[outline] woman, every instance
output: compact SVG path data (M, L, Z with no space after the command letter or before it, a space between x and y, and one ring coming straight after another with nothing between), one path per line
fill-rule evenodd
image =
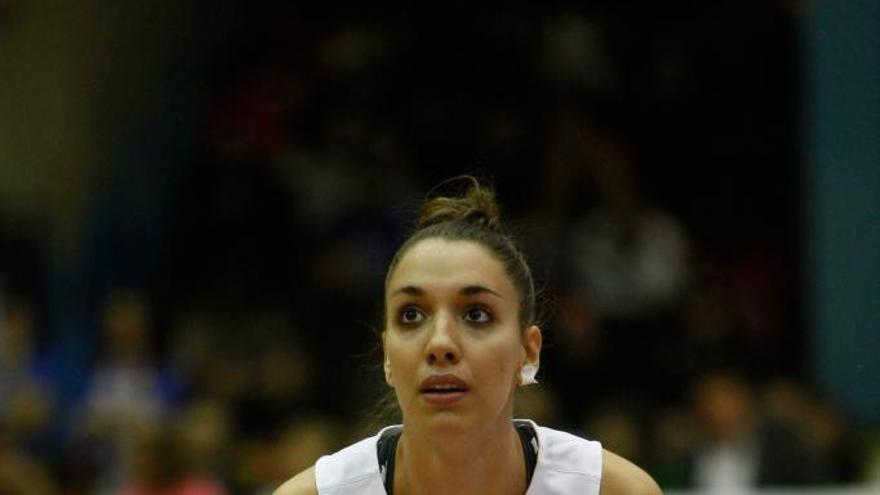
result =
M493 192L469 177L470 189L461 197L435 197L424 204L416 230L397 252L387 272L385 288L385 323L382 337L385 379L394 390L403 416L403 425L385 428L378 434L318 460L315 466L293 477L276 491L276 495L329 494L403 495L412 494L616 494L651 495L661 492L650 476L630 462L604 450L595 442L512 418L515 387L534 383L542 342L541 330L535 324L535 294L531 272L521 252L502 230Z

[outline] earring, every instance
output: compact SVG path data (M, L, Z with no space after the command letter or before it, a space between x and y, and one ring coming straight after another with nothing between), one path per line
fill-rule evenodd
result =
M523 386L537 384L536 375L538 371L539 367L539 363L526 363L521 367L520 374L520 385Z

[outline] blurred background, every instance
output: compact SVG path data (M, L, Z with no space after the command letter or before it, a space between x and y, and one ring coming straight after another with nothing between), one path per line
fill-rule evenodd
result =
M298 2L0 0L0 494L202 494L265 493L324 454L375 431L384 422L377 338L386 265L407 233L424 193L447 177L470 172L495 183L508 224L530 259L541 290L545 339L540 385L520 392L517 415L593 438L645 467L665 489L740 493L755 487L860 487L867 494L880 482L880 4L871 1L793 0L694 3L550 2L498 11L475 5L392 9L358 4L309 6Z

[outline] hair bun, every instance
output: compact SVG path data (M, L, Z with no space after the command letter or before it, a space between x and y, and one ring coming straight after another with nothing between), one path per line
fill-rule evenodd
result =
M432 193L442 188L455 184L464 183L463 191L456 195L440 195L431 197L431 192L422 207L418 218L417 229L422 229L429 226L445 222L456 221L462 221L496 231L501 232L500 209L496 201L494 190L490 187L482 186L474 176L460 176L445 181L433 189Z

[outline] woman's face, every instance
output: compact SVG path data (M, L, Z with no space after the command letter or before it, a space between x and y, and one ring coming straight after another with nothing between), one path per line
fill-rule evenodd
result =
M394 387L407 427L425 430L452 429L471 432L475 428L508 426L512 413L513 392L517 385L521 366L527 362L537 362L541 344L540 330L533 325L523 334L520 329L518 315L520 295L512 283L502 263L485 248L475 242L430 238L413 245L399 261L386 286L386 327L383 337L386 379Z

